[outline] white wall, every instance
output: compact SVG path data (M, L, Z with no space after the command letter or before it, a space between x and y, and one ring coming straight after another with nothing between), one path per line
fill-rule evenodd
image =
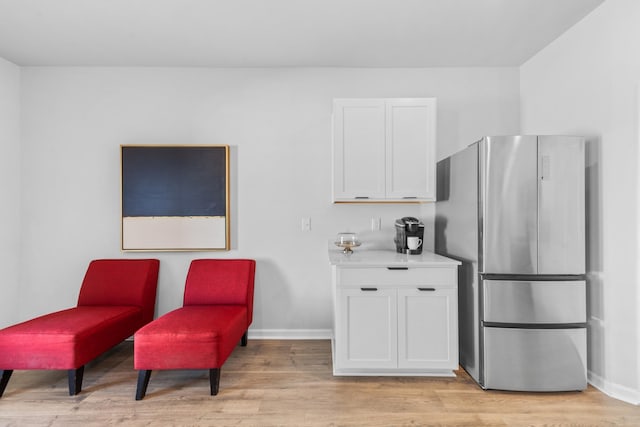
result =
M2 291L0 299L0 328L10 324L17 316L19 280L20 228L20 82L20 68L0 57L0 271L2 275L0 287Z
M608 0L582 21L521 67L521 123L523 133L563 133L587 135L589 139L587 179L590 187L588 195L589 359L590 381L607 392L628 401L640 403L639 341L638 294L638 224L638 127L637 88L640 80L640 3L636 0Z
M328 241L342 230L362 231L364 241L382 240L392 248L393 220L404 215L419 216L432 225L432 207L383 205L334 205L330 203L331 102L333 97L438 97L439 154L440 158L484 134L518 132L518 69L267 69L23 68L22 83L23 216L20 319L74 304L88 260L101 257L158 257L161 261L158 315L181 305L184 280L189 260L200 257L249 257L257 259L256 303L252 331L266 335L295 330L303 335L324 334L331 326L330 269L326 252ZM120 253L120 185L119 144L157 144L227 144L231 146L232 214L232 250L228 252L168 253ZM382 232L366 232L372 216L382 217ZM312 232L301 232L301 217L311 217Z

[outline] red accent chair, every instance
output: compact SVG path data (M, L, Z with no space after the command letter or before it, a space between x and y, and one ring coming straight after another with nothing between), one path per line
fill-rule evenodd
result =
M247 343L247 331L252 321L255 267L255 261L247 259L201 259L192 261L186 278L184 294L183 307L167 313L139 330L134 336L134 368L139 371L136 395L136 400L144 399L152 370L185 369L209 369L211 395L216 395L219 389L220 369L239 342L245 347Z
M0 368L2 375L0 382L0 398L3 393L14 369L68 369L69 393L72 397L80 392L85 364L134 334L139 328L153 320L155 306L159 264L158 259L104 259L91 261L86 272L79 294L77 306L38 317L0 330Z

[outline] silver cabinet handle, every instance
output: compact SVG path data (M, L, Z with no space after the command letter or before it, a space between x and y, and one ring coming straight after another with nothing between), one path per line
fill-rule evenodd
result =
M379 288L373 287L360 287L361 291L377 291L378 289Z
M408 267L387 267L388 270L408 270Z
M433 291L437 290L435 288L427 287L418 287L417 289L420 291Z

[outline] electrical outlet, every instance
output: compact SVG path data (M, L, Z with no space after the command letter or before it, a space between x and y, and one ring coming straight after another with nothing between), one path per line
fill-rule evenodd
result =
M371 220L371 231L380 231L381 227L381 218L372 217Z
M303 217L301 221L301 229L304 233L305 232L311 231L311 218L309 217Z

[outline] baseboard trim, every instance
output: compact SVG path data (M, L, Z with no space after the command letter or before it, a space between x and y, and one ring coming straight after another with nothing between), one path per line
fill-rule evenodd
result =
M328 329L252 329L250 328L248 332L248 339L262 339L267 340L271 339L294 340L318 340L331 339L332 335L332 330Z
M588 381L591 385L610 397L635 405L640 405L640 391L636 390L610 382L597 375L592 372L588 372Z
M248 332L248 339L268 340L272 339L291 340L330 340L333 336L332 330L328 329L261 329L255 330L250 328ZM133 336L132 336L124 340L133 342Z

